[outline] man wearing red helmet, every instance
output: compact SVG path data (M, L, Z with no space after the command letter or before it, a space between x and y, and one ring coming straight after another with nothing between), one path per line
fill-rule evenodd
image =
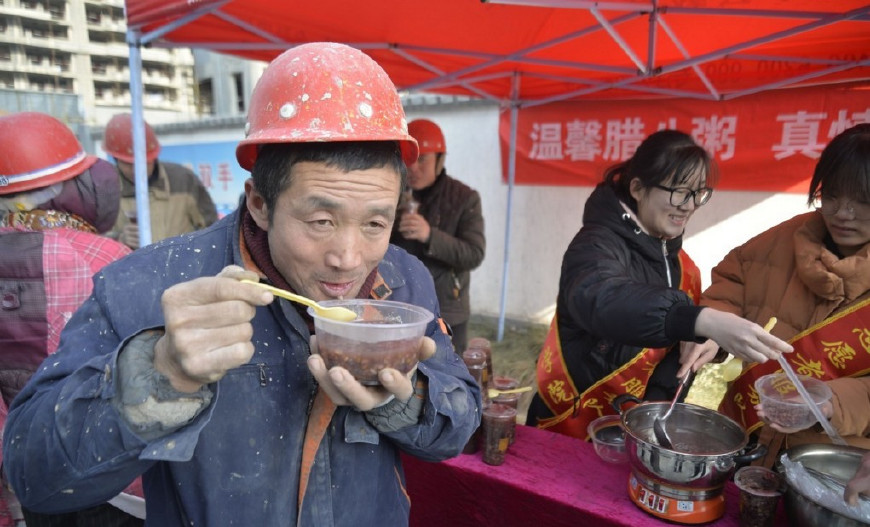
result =
M399 95L384 71L363 52L341 44L313 43L290 48L268 66L253 92L245 137L235 152L241 166L251 171L239 209L208 228L142 248L96 275L94 294L70 321L51 367L35 374L10 410L6 432L5 463L10 482L24 505L44 511L66 510L105 499L136 475L143 474L148 524L165 527L198 525L407 526L410 508L399 451L435 462L459 454L480 421L481 393L438 322L438 304L431 276L419 260L389 243L406 166L417 158L417 143L408 133ZM241 279L262 281L320 301L341 298L379 298L414 304L435 313L418 350L419 363L407 376L390 367L378 371L378 386L363 386L344 367L325 368L313 336L313 320L305 309Z
M99 269L131 252L126 246L100 234L112 227L118 212L119 181L111 164L86 153L73 133L64 123L44 113L22 112L0 117L0 142L5 153L0 158L0 295L0 307L3 313L0 324L0 429L5 421L6 409L29 378L58 346L61 331L75 310L86 300L92 289L91 276ZM106 503L64 514L39 514L26 509L22 511L27 525L75 525L133 526L142 525L143 521L110 504ZM9 512L0 503L0 526Z
M148 187L152 242L203 228L217 221L217 211L209 193L200 180L191 170L182 165L158 160L160 144L152 128L145 122L146 169L148 176ZM105 128L103 150L114 158L121 180L121 213L110 235L133 249L139 248L139 233L136 215L133 142L132 135L132 116L128 113L121 113L112 117Z
M446 151L444 136L439 126L428 119L418 119L408 123L409 134L417 140L420 150L419 159L408 167L408 185L410 191L401 205L400 218L396 225L391 241L421 259L433 276L443 318L450 325L455 352L461 354L467 345L467 328L470 315L470 272L482 263L485 253L485 241L484 222L479 194L467 185L449 176L444 168Z

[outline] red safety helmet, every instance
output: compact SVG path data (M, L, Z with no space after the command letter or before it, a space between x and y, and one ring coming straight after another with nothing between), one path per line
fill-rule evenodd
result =
M385 72L374 60L361 51L343 44L318 42L300 45L287 50L271 62L262 75L253 92L244 137L236 149L237 159L241 167L250 171L255 162L260 145L274 143L329 142L346 141L398 141L403 159L409 165L416 161L418 153L417 143L408 133L404 110L394 85Z
M87 154L74 134L64 123L49 115L37 112L21 112L0 117L0 143L4 152L0 159L0 195L8 195L45 187L74 178L92 166L98 158Z
M129 163L134 163L132 128L132 116L128 113L123 113L113 116L106 126L103 143L103 150L114 158ZM151 162L157 158L161 148L159 141L150 125L146 121L145 125L146 161Z
M430 120L424 119L417 119L408 124L408 133L417 140L420 154L431 153L445 153L446 151L444 136L439 126Z

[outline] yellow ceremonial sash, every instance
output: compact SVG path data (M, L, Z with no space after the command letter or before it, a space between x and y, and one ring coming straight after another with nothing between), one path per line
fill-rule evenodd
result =
M642 399L650 377L656 366L667 354L668 348L644 348L631 360L580 394L567 370L560 341L556 314L553 318L546 338L537 362L536 372L539 395L555 417L538 420L537 427L587 440L587 425L601 415L616 413L610 404L618 395L628 393ZM687 293L695 304L700 297L700 271L684 250L678 252L681 271L679 289Z
M870 298L857 304L825 320L795 336L791 341L794 352L784 355L797 374L810 376L823 380L829 380L842 377L857 377L870 373ZM753 407L760 402L754 386L755 381L764 375L781 371L778 361L770 360L762 364L755 363L747 367L729 388L719 407L720 412L735 419L750 433L763 425Z

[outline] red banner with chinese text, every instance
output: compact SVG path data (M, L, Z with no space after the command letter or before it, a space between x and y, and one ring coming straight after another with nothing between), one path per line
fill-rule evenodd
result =
M690 134L715 157L721 173L718 189L767 191L806 192L817 160L826 144L840 132L856 124L870 122L870 86L857 86L796 89L764 92L727 101L707 101L688 99L667 99L635 101L588 101L562 102L520 109L518 114L516 184L528 185L593 186L600 182L606 168L628 158L646 136L659 129L674 128ZM502 155L503 178L507 180L510 128L510 113L506 111L500 117L500 139Z

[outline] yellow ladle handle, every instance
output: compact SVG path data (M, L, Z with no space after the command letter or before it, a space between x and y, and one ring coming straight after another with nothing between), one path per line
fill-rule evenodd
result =
M258 286L269 291L274 295L289 300L314 308L316 310L321 307L313 300L267 284L246 279L243 279L239 282L251 284Z
M505 390L489 389L487 393L491 399L497 397L498 395L505 394L521 393L530 391L533 388L530 386L527 386L519 388Z
M743 369L742 360L735 356L722 367L722 377L727 382L733 381L735 379L742 373ZM777 317L771 317L764 327L765 332L770 332L777 322Z

